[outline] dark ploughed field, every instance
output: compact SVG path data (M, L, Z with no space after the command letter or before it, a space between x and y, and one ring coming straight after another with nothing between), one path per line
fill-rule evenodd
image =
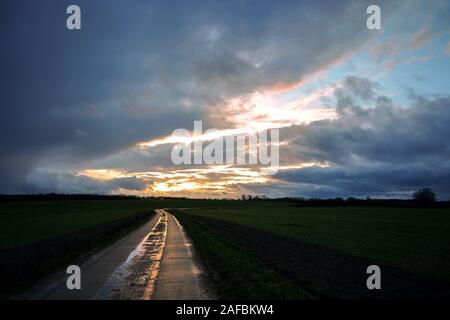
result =
M176 215L185 226L222 298L314 298L347 299L450 298L450 209L353 207L304 208L291 206L275 207L268 206L264 208L231 208L184 210L177 211ZM373 263L381 267L382 290L368 290L366 286L366 268Z

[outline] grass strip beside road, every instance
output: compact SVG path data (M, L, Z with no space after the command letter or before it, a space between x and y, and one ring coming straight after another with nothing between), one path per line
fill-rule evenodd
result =
M420 275L450 282L450 209L426 208L359 207L288 207L234 208L210 208L182 211L195 216L204 217L237 224L314 244L381 264L389 264Z
M18 279L3 282L0 291L0 299L3 299L24 291L38 284L41 280L50 275L63 269L72 264L80 265L87 259L94 254L107 247L138 228L149 221L153 217L155 213L151 210L147 216L119 229L119 230L109 234L107 236L88 242L81 246L69 251L63 255L48 259L45 262L40 268L28 276Z
M178 210L171 210L186 230L188 235L194 243L195 249L203 265L206 269L207 275L214 286L219 299L304 299L310 297L308 294L293 284L281 275L268 267L263 263L246 248L225 239L219 234L210 228L207 224L191 215L185 214Z
M237 208L243 206L259 207L272 206L285 206L289 204L281 202L252 202L217 200L187 200L182 199L156 200L140 199L142 200L81 200L45 201L6 203L0 203L0 249L10 248L31 243L45 239L84 229L97 224L120 219L140 211L153 210L159 208L191 208L210 207L223 208L230 207Z
M450 284L442 279L437 279L426 274L422 275L415 273L409 268L373 260L367 256L362 257L295 237L280 234L271 230L279 225L290 228L290 232L300 233L298 224L302 218L290 212L289 220L285 221L281 213L275 214L272 208L256 210L249 208L232 209L210 209L184 210L175 214L185 226L197 249L202 261L206 261L207 269L216 286L226 288L218 296L223 296L224 291L227 298L236 299L242 298L259 299L259 295L255 295L254 291L246 289L253 284L251 267L247 271L246 266L256 260L260 264L256 268L265 269L281 278L305 297L332 299L441 299L450 297ZM366 286L366 268L373 264L379 265L383 273L383 290L369 291ZM344 230L361 227L361 219L365 221L364 212L359 211L362 216L357 220L335 208L325 209L334 216L338 211L341 218L336 218L345 225L350 224ZM351 234L344 239L347 245L351 240L355 246L360 245L358 237L352 239ZM263 286L271 281L264 274L259 282ZM271 297L275 299L285 299L274 290ZM320 225L326 225L328 221L319 215ZM392 238L394 246L402 243L398 238ZM397 225L393 229L399 228L404 232L405 226ZM235 258L230 252L240 254ZM241 223L230 221L237 218ZM248 212L259 212L258 216ZM312 235L315 229L307 233ZM370 220L375 217L370 214ZM261 228L255 228L262 223ZM342 229L335 232L342 233Z

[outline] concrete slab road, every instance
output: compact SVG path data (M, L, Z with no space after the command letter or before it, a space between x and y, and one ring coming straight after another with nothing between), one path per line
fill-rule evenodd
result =
M184 232L183 228L175 217L166 211L168 218L168 225L166 243L163 254L158 277L156 281L152 299L159 300L181 300L186 299L191 300L210 299L212 298L205 283L202 279L204 275L202 270L194 257L192 244Z
M13 297L13 299L65 299L69 300L82 299L147 299L164 300L193 299L213 299L212 291L206 283L202 270L195 258L192 245L181 226L174 216L165 210L158 209L154 218L150 221L136 230L100 252L81 265L81 290L69 290L66 285L68 275L63 271L49 277L34 288L22 294Z

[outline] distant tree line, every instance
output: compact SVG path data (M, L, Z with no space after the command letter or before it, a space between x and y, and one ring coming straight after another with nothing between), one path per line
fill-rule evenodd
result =
M450 208L450 201L441 201L427 202L410 199L359 199L350 197L346 199L341 198L329 199L297 199L293 201L299 206L349 206L360 206L383 207L397 207L412 208L421 207L444 208Z
M293 197L271 198L264 195L241 195L237 200L242 201L269 201L290 202L297 206L371 206L378 207L382 206L397 207L450 207L450 201L437 201L435 192L430 188L420 188L412 194L412 199L372 199L369 197L362 199L351 197L345 199L340 197L329 199L322 199L298 197ZM0 203L9 202L46 201L83 200L176 200L193 200L195 199L184 197L141 197L129 195L109 195L87 194L62 194L51 193L47 194L32 194L0 195ZM209 200L211 201L220 200L237 201L234 199L227 198L223 199L208 199L204 198L195 200Z
M239 200L246 201L251 201L268 200L272 200L264 195L252 195L248 194L250 195L242 195L239 199Z
M295 197L272 198L268 198L264 196L252 195L242 195L240 198L241 201L264 201L268 200L270 201L291 202L298 206L312 207L329 206L362 206L385 207L425 207L448 208L450 207L450 201L436 201L436 193L430 188L420 188L412 194L412 199L372 199L369 197L362 199L351 197L345 199L341 197L326 199Z

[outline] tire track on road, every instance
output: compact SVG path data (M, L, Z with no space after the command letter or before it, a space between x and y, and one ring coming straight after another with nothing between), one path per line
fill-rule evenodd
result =
M153 292L155 282L158 276L167 234L167 213L162 210L155 210L160 214L160 218L151 231L129 256L126 261L115 270L107 282L97 294L96 299L115 299L138 300L142 299L149 300Z
M151 299L158 300L195 300L212 299L211 291L203 279L203 271L198 261L194 257L193 248L191 242L185 233L181 224L173 215L167 212L168 219L167 222L167 238L160 266L160 270Z

